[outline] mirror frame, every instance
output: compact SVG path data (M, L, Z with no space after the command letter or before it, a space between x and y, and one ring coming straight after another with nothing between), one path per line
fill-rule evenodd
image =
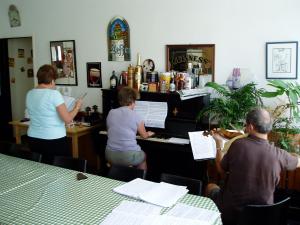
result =
M57 78L55 81L56 85L77 86L78 84L77 78L76 57L75 44L75 40L64 40L62 41L50 41L50 45L51 65L54 66L57 70Z
M187 45L166 45L166 71L174 70L177 71L182 72L187 70L188 64L190 61L194 64L200 63L204 63L203 70L204 74L212 74L212 81L216 80L215 79L215 44L191 44ZM188 54L188 51L193 53Z

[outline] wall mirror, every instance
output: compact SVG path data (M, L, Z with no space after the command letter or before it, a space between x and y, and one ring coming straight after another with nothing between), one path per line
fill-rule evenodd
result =
M186 71L188 67L188 63L192 63L194 69L198 69L198 74L208 74L212 76L212 81L214 81L215 63L215 44L193 44L191 45L166 45L166 70L168 71L173 70L181 72Z
M77 86L77 77L76 62L75 45L75 41L73 40L69 40L65 41L51 41L50 44L51 63L57 70L58 76L55 82L56 82L57 85L68 85Z

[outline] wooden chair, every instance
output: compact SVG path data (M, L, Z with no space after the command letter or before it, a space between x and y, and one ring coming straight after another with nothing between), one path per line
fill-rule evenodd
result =
M247 205L242 211L239 217L237 225L286 225L287 223L287 212L289 205L290 201L289 197L281 201L270 205Z
M202 195L202 182L203 181L190 178L180 176L164 173L162 173L161 176L160 181L177 185L186 186L189 191L188 193L191 194L198 195Z
M87 160L83 159L69 157L63 156L55 156L53 161L53 165L58 166L64 168L65 168L82 172L86 172L87 166Z
M138 169L134 167L129 167L117 165L111 165L110 169L109 169L107 177L113 179L127 182L132 180L136 178L140 178L145 179L146 175L146 171L144 170Z

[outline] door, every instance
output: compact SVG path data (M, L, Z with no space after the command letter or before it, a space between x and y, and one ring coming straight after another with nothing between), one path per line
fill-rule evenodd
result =
M12 141L12 129L8 122L12 120L11 106L10 87L9 73L8 60L8 40L6 39L0 39L0 103L1 107L0 114L0 140Z
M1 81L1 90L6 94L1 97L1 103L4 102L5 104L5 110L1 110L0 118L1 122L0 133L4 135L4 140L12 140L12 133L11 128L7 125L9 121L14 120L20 120L24 118L25 110L25 100L27 92L34 87L34 80L32 46L32 37L25 37L23 38L16 38L2 39L1 42L6 43L1 45L1 52L3 59L1 62L10 62L5 65L1 66L1 79L3 80L3 84Z

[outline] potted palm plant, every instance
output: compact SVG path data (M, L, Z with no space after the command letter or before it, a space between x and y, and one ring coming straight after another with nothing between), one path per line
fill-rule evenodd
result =
M214 82L209 82L204 86L212 88L218 95L218 97L211 100L209 105L200 111L198 115L198 120L204 117L208 117L210 121L214 121L221 128L228 129L241 130L245 122L245 118L247 113L253 108L258 106L262 106L261 93L264 91L261 89L257 89L255 83L249 83L245 85L238 89L230 89Z
M282 96L286 97L287 101L282 104L277 105L271 112L273 115L274 121L273 126L273 130L270 135L269 139L275 143L278 146L290 152L299 152L300 136L300 129L298 124L300 120L299 100L300 96L300 85L296 82L287 82L280 80L270 80L268 84L269 86L273 87L274 91L265 91L262 93L262 97L271 98Z

